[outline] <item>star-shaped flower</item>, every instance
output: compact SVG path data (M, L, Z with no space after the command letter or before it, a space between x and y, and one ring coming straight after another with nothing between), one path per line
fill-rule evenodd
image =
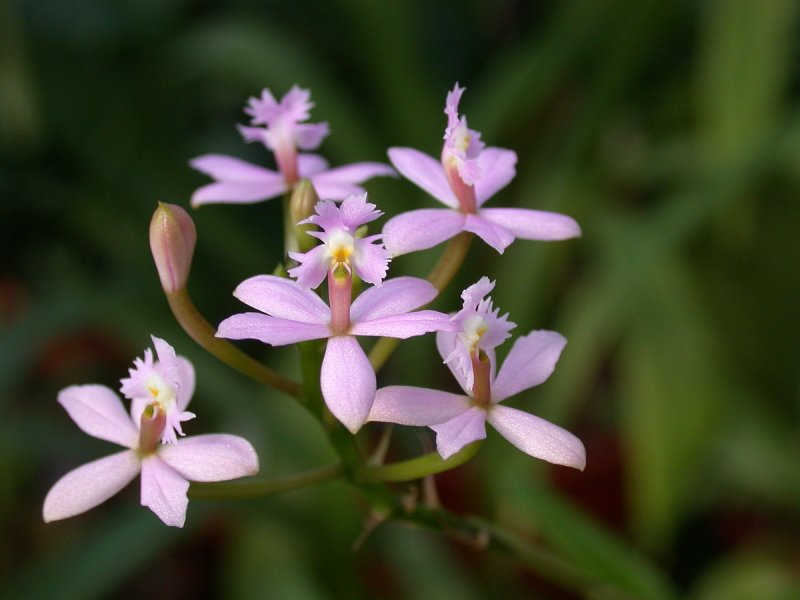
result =
M438 452L445 459L455 454L468 444L486 437L485 423L489 422L501 435L525 453L552 463L573 467L582 470L586 467L585 449L581 441L568 431L536 416L501 404L507 398L542 383L550 376L566 343L566 339L555 331L536 331L517 339L496 377L487 356L478 364L473 385L469 387L464 373L450 364L451 371L466 394L457 394L424 388L405 386L391 386L378 389L368 420L418 426L429 426L435 431ZM456 345L462 343L457 333L444 332L437 334L437 346L443 358L450 356Z
M334 307L333 311L316 293L294 281L269 275L261 275L245 280L236 289L233 295L246 304L260 311L233 315L220 323L216 336L231 339L255 339L274 346L286 345L313 339L328 339L320 375L320 384L323 397L332 414L352 432L356 432L364 423L369 413L376 390L375 372L355 336L384 336L404 339L434 331L455 329L448 316L432 310L412 311L431 302L438 292L427 280L411 277L400 277L387 280L379 287L372 287L363 292L350 305L348 296L343 315Z
M501 253L517 238L536 240L561 240L579 236L582 230L572 218L557 213L517 208L482 208L485 202L509 183L515 175L516 153L510 150L485 146L477 132L468 128L466 118L458 115L458 106L464 89L457 85L448 93L445 110L448 120L440 162L412 148L390 148L388 154L391 162L401 174L448 207L444 209L425 209L410 211L394 217L385 224L383 231L385 245L393 256L433 247L464 231L472 232Z
M117 493L141 473L141 504L148 507L167 525L180 527L184 524L188 502L187 493L190 481L207 482L228 480L258 473L258 458L251 444L241 437L224 434L213 434L182 438L171 444L162 444L163 432L168 426L168 418L163 405L157 399L144 406L134 400L129 416L118 396L110 389L101 385L70 386L59 393L58 400L75 423L87 434L123 446L125 450L83 465L66 474L50 489L44 502L43 517L46 522L62 519L80 514L102 503ZM177 357L185 367L182 391L186 392L186 404L190 399L194 384L194 373L189 362ZM160 339L159 343L173 349Z
M259 141L273 152L278 166L278 172L232 157L215 154L202 155L189 162L192 167L212 177L215 181L196 190L190 200L193 207L211 203L253 203L279 196L287 192L301 179L306 178L311 180L320 198L340 200L349 195L365 193L359 184L375 176L394 176L394 170L384 163L362 162L331 169L325 159L318 155L297 151L316 149L329 132L327 123L313 124L301 123L309 118L313 104L310 100L310 92L294 86L278 103L268 89L264 89L260 98L251 98L245 112L251 116L251 126L238 126L247 142Z

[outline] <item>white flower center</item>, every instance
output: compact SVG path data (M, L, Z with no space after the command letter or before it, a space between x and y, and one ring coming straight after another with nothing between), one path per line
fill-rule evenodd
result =
M461 335L470 353L473 353L481 339L488 329L488 326L484 319L478 314L472 314L463 322L463 330Z
M155 403L157 404L166 412L175 407L177 400L177 388L169 383L157 373L153 373L147 380L146 387L152 396Z
M462 121L456 128L454 132L453 141L454 147L458 150L466 154L472 140L472 136L466 124Z
M339 267L344 267L349 273L350 267L349 268L350 259L355 249L355 242L354 237L342 230L338 230L331 233L326 244L327 256L331 263L331 268L335 269Z

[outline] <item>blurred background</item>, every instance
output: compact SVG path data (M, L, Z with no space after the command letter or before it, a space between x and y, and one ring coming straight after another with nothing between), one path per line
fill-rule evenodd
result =
M189 158L212 151L271 166L271 155L261 146L244 144L235 128L247 99L267 86L280 96L294 83L313 90L313 121L329 121L332 133L319 150L335 165L361 160L384 160L387 146L411 146L437 156L442 144L444 96L457 80L468 88L461 108L486 142L519 153L518 176L491 204L554 210L572 215L583 225L583 238L552 244L518 241L502 256L475 242L463 271L434 307L454 311L460 290L485 274L496 280L495 301L518 325L518 335L539 327L563 332L570 342L552 379L512 403L575 431L586 443L589 467L583 474L538 463L491 432L477 459L436 479L442 503L457 513L485 516L552 550L610 585L593 597L688 598L699 600L800 598L799 358L800 96L799 4L793 0L370 1L0 0L0 583L8 598L484 598L581 598L510 559L395 523L382 523L356 548L368 511L358 492L339 482L256 501L191 502L185 530L167 528L139 505L136 485L86 515L47 525L41 522L42 499L56 479L79 464L111 452L111 446L80 433L55 400L66 385L96 382L115 388L133 359L159 334L195 363L199 377L188 434L224 431L248 437L258 449L264 476L279 476L333 462L334 456L316 422L290 400L243 378L196 347L172 319L149 254L146 229L157 200L187 205L192 191L209 180L187 167ZM242 309L230 293L243 278L273 270L282 257L280 202L245 206L210 206L194 212L199 236L189 291L212 323ZM453 385L428 336L405 343L380 374L379 384L414 383L443 388ZM389 215L435 204L411 183L398 179L369 182L370 199ZM391 456L402 459L431 449L428 432L398 429ZM424 275L439 253L433 250L396 259L392 273ZM290 375L297 371L294 351L244 346Z

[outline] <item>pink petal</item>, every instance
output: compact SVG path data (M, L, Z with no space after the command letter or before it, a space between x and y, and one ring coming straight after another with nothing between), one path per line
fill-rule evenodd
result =
M259 469L258 456L250 443L241 437L224 434L209 434L179 439L177 445L161 446L158 454L161 459L187 480L201 482L222 481L257 474Z
M575 220L568 216L557 213L525 209L501 208L492 208L490 209L481 209L478 214L484 219L510 230L514 236L522 239L547 241L562 240L581 236L581 229Z
M456 380L467 395L471 397L474 378L473 368L469 351L458 335L460 330L438 332L436 337L437 349ZM491 346L482 350L488 358L490 365L490 378L494 379L496 359L495 349Z
M375 235L360 239L355 239L355 250L353 258L353 267L357 275L364 281L375 286L380 286L382 281L386 276L390 259L389 254L382 244L378 243L379 235Z
M163 373L168 373L173 370L177 371L177 356L173 347L163 339L153 335L150 336L156 353L157 359Z
M322 181L325 184L341 183L348 184L360 184L374 177L383 176L396 176L395 171L388 165L376 162L360 162L333 168L324 173L320 173L317 179Z
M473 407L448 421L431 427L436 433L437 449L442 458L446 459L455 454L468 444L486 437L485 426L486 412L477 407Z
M361 293L352 303L350 313L352 321L357 322L406 313L429 303L435 298L438 292L434 286L426 280L420 278L404 276L387 280L379 287L372 287Z
M505 360L492 386L492 397L494 402L499 402L522 391L543 383L552 373L563 349L567 342L566 338L557 332L541 330L532 332L526 336L517 339Z
M182 476L164 462L158 456L152 455L142 460L141 487L141 505L149 507L167 526L183 527L185 520L188 503L187 492L190 484Z
M355 232L358 227L365 224L376 220L381 217L384 213L377 209L376 205L367 201L367 193L356 195L345 198L339 206L338 210L340 217L340 224L346 228L350 233ZM323 226L326 230L329 228Z
M270 149L271 147L270 138L270 134L269 130L261 127L252 127L241 125L236 125L237 129L242 136L246 143L260 142Z
M119 397L110 389L101 385L68 386L58 394L58 401L65 409L74 422L87 434L129 448L136 448L138 444L138 430L127 413Z
M184 411L192 399L195 388L195 372L192 363L187 359L182 356L177 356L178 366L178 375L177 380L179 391L177 401L177 407L179 411Z
M318 295L289 279L268 275L260 275L247 279L238 285L233 295L246 304L263 312L275 317L309 323L328 323L330 319L330 309Z
M269 182L275 180L282 180L282 176L274 171L236 158L223 155L209 154L192 159L189 163L191 167L217 180L232 182Z
M374 402L369 415L369 421L387 422L405 425L422 426L429 426L444 423L467 411L470 405L466 396L424 388L405 386L389 386L377 390Z
M325 278L327 274L329 260L326 254L327 249L325 245L317 245L307 252L303 253L290 252L288 256L299 263L299 265L288 270L288 274L295 279L299 285L305 288L313 289L319 286Z
M387 221L383 228L383 240L386 247L392 256L396 256L433 247L453 237L464 229L465 221L465 216L457 211L446 209L422 209L407 212L396 216Z
M191 199L191 206L196 207L211 203L221 203L244 204L253 203L279 196L286 191L287 187L283 179L273 181L225 182L213 183L202 187L195 191Z
M312 323L308 323L273 317L260 313L249 312L234 315L221 322L216 333L216 337L238 340L245 339L254 339L270 345L277 346L293 344L298 342L329 337L331 333L327 325Z
M459 367L461 363L455 360L449 360L458 346L465 347L459 340L457 331L439 331L436 335L436 343L438 352L465 393L471 394L471 386L467 386L467 372Z
M130 413L132 422L138 427L140 427L142 413L147 406L152 403L152 398L140 397L131 398ZM138 448L138 439L136 445Z
M323 140L330 132L328 123L324 122L315 124L299 124L294 126L294 138L297 148L304 150L311 150L315 149L321 144Z
M388 150L389 159L398 172L432 196L451 208L459 208L459 203L448 182L441 163L433 158L415 149L395 147Z
M365 353L353 336L337 336L329 339L322 364L320 378L321 391L326 404L334 416L340 421L354 434L367 420L376 390L376 380L374 371Z
M448 118L448 130L457 125L459 121L458 113L458 109L461 97L466 88L459 86L458 82L456 82L452 91L448 92L446 99L446 105L444 111Z
M318 195L321 199L325 199L339 201L351 195L356 195L365 193L364 189L358 185L352 183L335 180L323 177L324 174L318 174L310 177L312 183Z
M489 415L488 420L497 430L504 437L515 446L524 452L534 457L556 464L572 467L583 471L586 464L586 458L584 445L578 438L568 431L534 415L512 408L498 405L493 407Z
M483 218L479 215L469 214L466 218L464 229L474 233L495 249L502 254L507 247L513 242L515 238L512 232L505 227L496 224Z
M478 159L482 175L475 185L476 198L478 207L509 184L516 174L515 166L517 161L517 154L510 150L493 147L484 148Z
M310 109L315 105L310 99L310 91L306 89L301 88L295 84L282 98L279 105L278 114L274 115L274 119L280 116L291 122L297 122L305 120L310 117ZM269 97L266 101L269 102Z
M299 153L297 156L297 165L298 173L301 178L309 178L313 175L327 170L330 164L320 155L308 153Z
M118 492L134 479L139 471L140 463L136 453L131 450L126 450L83 465L64 475L50 490L45 499L43 509L43 518L46 523L80 514L102 503Z
M448 315L430 310L424 310L398 315L393 315L356 323L351 326L350 333L354 335L390 337L404 339L436 331L453 329L454 325Z

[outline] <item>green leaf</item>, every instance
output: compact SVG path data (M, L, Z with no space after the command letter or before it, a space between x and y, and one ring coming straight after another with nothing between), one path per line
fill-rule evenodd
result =
M643 309L636 313L633 330L625 341L620 370L620 409L623 422L623 438L628 460L628 483L634 527L638 538L651 548L659 548L669 542L678 521L700 479L705 460L710 458L718 427L724 414L728 383L722 373L720 362L722 351L703 308L695 295L694 287L678 262L657 263L636 302Z
M630 547L622 540L596 522L583 511L571 505L539 480L529 477L525 481L509 487L504 494L505 500L514 506L516 518L526 521L543 539L557 550L574 565L593 577L634 598L645 600L667 600L675 597L670 581L647 558ZM610 592L607 597L616 597Z

